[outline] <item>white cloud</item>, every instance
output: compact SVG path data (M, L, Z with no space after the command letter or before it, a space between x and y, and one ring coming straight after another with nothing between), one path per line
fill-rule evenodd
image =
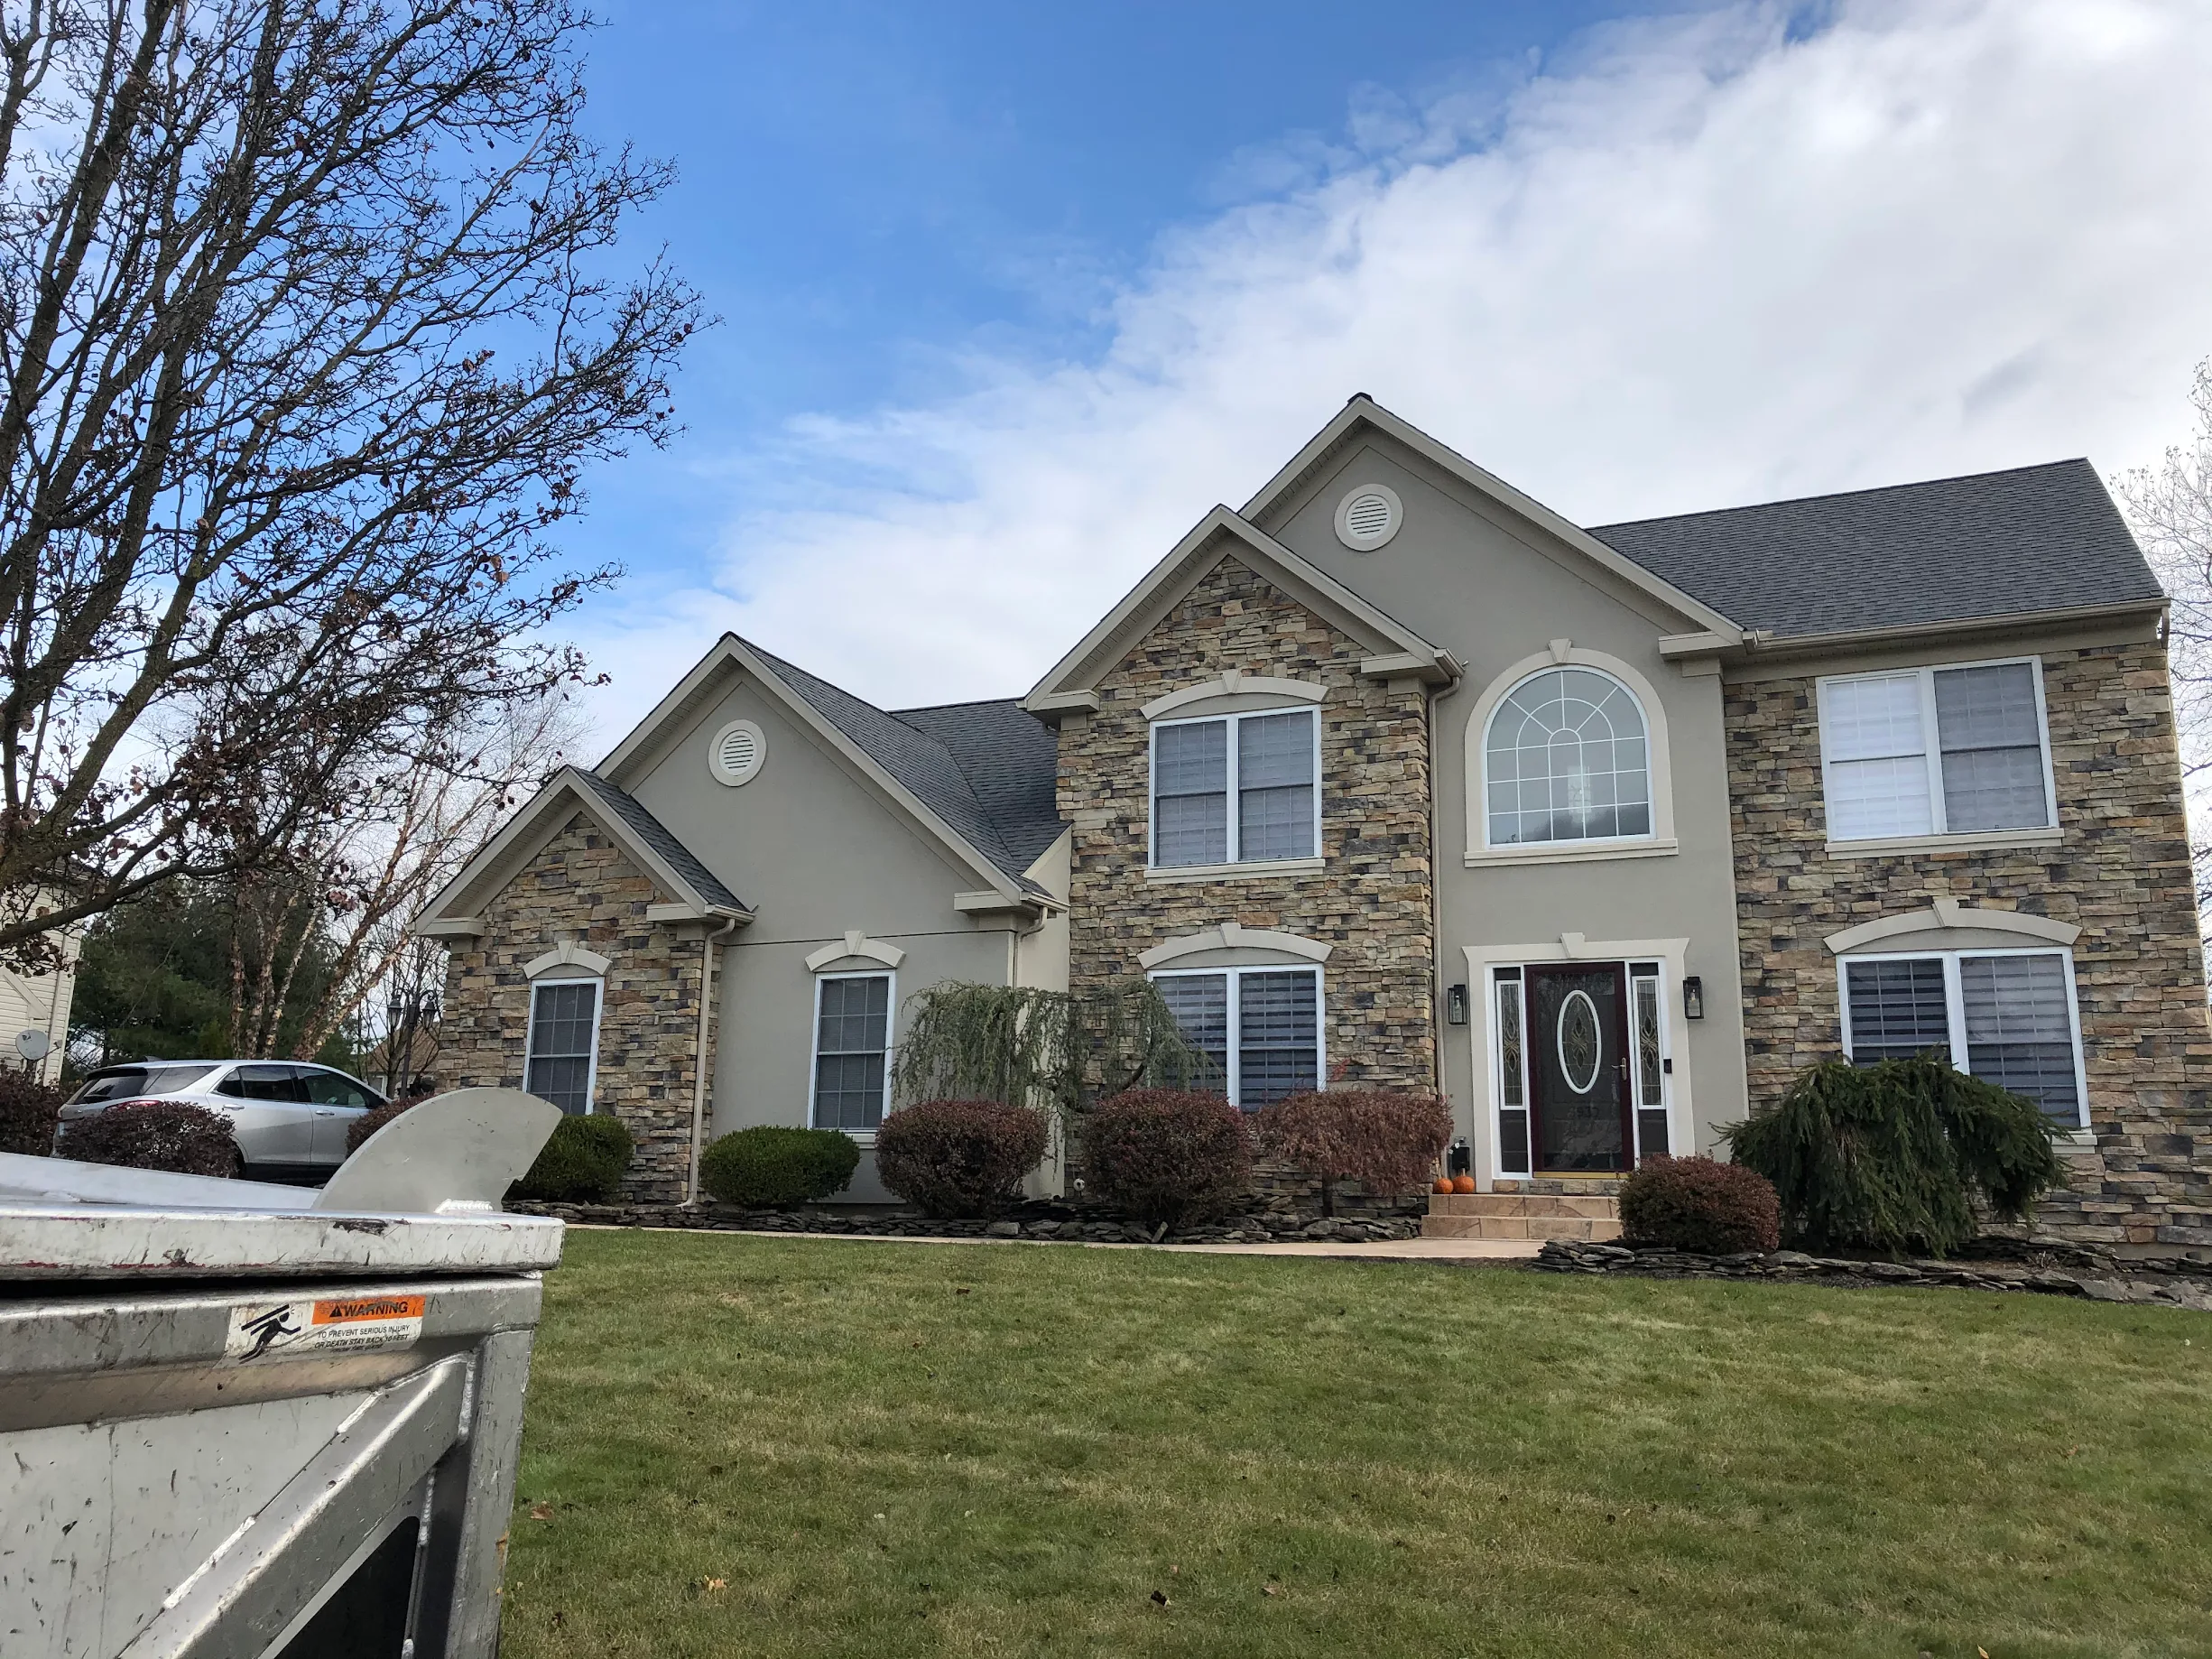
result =
M1216 500L1242 501L1354 392L1364 391L1573 518L1594 523L2087 454L2106 472L2148 459L2185 425L2189 367L2211 350L2212 8L2194 0L1840 0L1809 39L1771 5L1607 27L1507 91L1362 121L1317 171L1310 143L1286 161L1307 181L1173 235L1111 312L1111 345L1098 361L1054 365L976 360L972 391L938 404L794 423L781 451L743 469L781 478L776 505L734 522L712 589L644 596L597 619L590 646L618 680L599 713L610 733L643 710L719 627L731 626L863 694L892 705L1019 693Z

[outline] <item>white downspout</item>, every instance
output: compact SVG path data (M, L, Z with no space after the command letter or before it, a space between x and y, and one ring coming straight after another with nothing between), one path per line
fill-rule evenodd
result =
M729 938L746 919L743 916L732 917L719 931L703 932L699 1015L695 1051L695 1071L689 1167L685 1204L695 1207L699 1200L707 1081L708 1071L708 1039L717 947Z

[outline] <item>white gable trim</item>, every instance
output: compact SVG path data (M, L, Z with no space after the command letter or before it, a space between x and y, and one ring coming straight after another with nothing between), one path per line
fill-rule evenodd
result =
M786 683L739 636L726 633L691 671L618 746L600 768L610 779L627 787L626 771L650 755L667 728L694 711L732 675L747 677L793 720L810 730L822 743L855 768L892 803L1014 908L1036 904L1037 901Z
M454 910L467 895L495 876L502 886L579 811L588 817L621 848L625 856L693 918L736 916L750 921L751 912L735 912L707 900L616 814L606 808L572 767L563 767L506 823L424 909L412 929L426 937L482 933L484 925L477 912Z
M1394 665L1392 672L1414 675L1434 685L1455 681L1463 671L1455 659L1226 507L1217 505L1032 690L1023 706L1039 715L1096 705L1092 683L1121 658L1179 598L1225 554L1236 557L1291 598Z
M1615 550L1583 529L1362 394L1356 395L1244 506L1242 517L1259 524L1363 424L1399 442L1455 478L1546 532L1597 565L1733 644L1742 641L1744 630L1722 614Z

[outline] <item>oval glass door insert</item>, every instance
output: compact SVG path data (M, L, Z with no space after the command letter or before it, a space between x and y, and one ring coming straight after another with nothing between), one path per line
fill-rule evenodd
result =
M1595 1005L1587 992L1577 988L1563 1000L1557 1020L1556 1041L1562 1080L1575 1094L1587 1094L1596 1085L1602 1062L1599 1017Z

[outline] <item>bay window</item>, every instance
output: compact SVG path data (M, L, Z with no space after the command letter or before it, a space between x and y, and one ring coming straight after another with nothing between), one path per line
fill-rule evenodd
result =
M1933 1050L1946 1054L1958 1069L2033 1100L2056 1122L2069 1128L2087 1126L2086 1094L2070 954L2062 950L2022 950L1845 958L1841 962L1845 1050L1853 1063L1864 1066Z
M1319 721L1316 710L1304 709L1155 723L1152 729L1152 863L1156 868L1312 857L1319 849Z
M1221 1089L1236 1105L1253 1110L1293 1094L1319 1089L1323 1073L1320 977L1317 969L1251 967L1205 970L1162 970L1152 978L1184 1037L1205 1061L1197 1087Z
M1831 842L2053 828L2055 821L2039 661L2032 659L1827 678L1819 681L1819 711L1828 837Z

